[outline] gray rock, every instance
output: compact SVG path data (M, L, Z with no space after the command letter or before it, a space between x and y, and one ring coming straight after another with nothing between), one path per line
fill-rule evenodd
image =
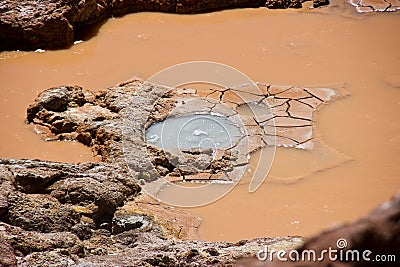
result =
M134 229L145 228L151 223L149 218L145 216L141 215L133 215L129 216L119 217L114 217L112 221L112 233L117 234Z

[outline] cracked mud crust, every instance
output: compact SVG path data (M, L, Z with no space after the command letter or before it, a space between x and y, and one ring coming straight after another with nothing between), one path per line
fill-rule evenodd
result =
M27 113L27 121L35 126L37 132L41 132L44 140L76 140L92 148L94 155L100 156L103 161L121 165L126 167L126 163L136 179L151 182L160 176L171 182L195 180L202 181L238 181L247 165L250 154L266 146L281 146L302 149L313 149L313 114L319 106L339 96L338 92L329 88L308 88L259 84L255 86L244 85L238 88L202 89L179 88L172 90L157 86L147 85L137 79L100 92L92 93L76 86L71 88L67 86L49 89L41 93L33 104L29 106ZM181 117L195 113L202 114L217 114L226 118L239 129L242 135L230 148L217 150L213 157L208 150L196 151L191 150L183 151L179 154L164 150L147 142L145 136L145 131L148 127L169 117Z

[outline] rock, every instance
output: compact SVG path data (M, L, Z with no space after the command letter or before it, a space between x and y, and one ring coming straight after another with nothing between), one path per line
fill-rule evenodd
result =
M302 239L296 238L262 238L244 241L240 244L224 242L207 242L195 240L184 241L175 239L164 239L157 235L152 234L149 232L136 232L133 237L131 233L132 240L126 239L128 231L118 235L113 239L119 241L113 246L117 247L123 244L131 244L130 247L124 246L124 253L118 252L112 255L94 255L79 259L77 266L150 266L180 266L231 266L237 258L246 255L254 255L263 244L278 244L287 243L287 248L292 248L302 242ZM125 239L120 236L125 234Z
M33 266L37 267L42 266L71 266L75 265L75 260L79 258L75 255L69 255L66 251L62 250L63 251L51 251L37 252L33 252L18 261L18 266L25 266L29 267Z
M34 231L26 231L19 227L13 226L0 222L0 228L4 237L13 248L18 256L23 256L28 255L34 252L47 252L52 251L69 252L67 253L83 256L84 250L82 243L77 236L73 234L68 232L46 233L42 233Z
M26 230L44 232L44 233L53 232L69 231L73 225L74 225L80 221L79 214L73 210L70 206L62 204L52 197L48 195L28 194L19 193L15 194L13 193L8 196L8 201L9 203L7 220L13 225L18 226Z
M17 49L57 48L61 46L65 46L73 43L74 37L74 29L72 24L73 12L72 8L67 8L67 3L70 4L74 1L53 0L43 3L42 1L32 0L19 1L13 0L11 1L2 1L0 5L0 50Z
M296 262L290 261L284 262L275 258L273 261L262 262L257 259L242 259L235 265L240 267L251 266L266 266L270 267L279 266L333 266L377 266L375 259L375 255L393 255L396 260L389 260L384 262L380 262L378 266L397 266L395 262L399 259L400 255L399 249L400 245L400 193L393 197L391 201L384 203L379 207L366 216L352 223L342 225L325 231L309 239L301 246L295 250L301 255L302 251L312 250L316 252L316 255L321 255L322 251L331 248L340 251L340 247L344 254L356 250L360 253L360 261L354 260L341 260L334 261L329 259L326 253L323 260L315 261L300 261ZM368 257L372 261L365 261L362 257L362 253L368 249L371 253ZM341 255L339 252L334 255Z
M200 220L189 213L161 205L156 202L137 197L141 189L136 183L145 167L145 159L137 154L132 164L133 170L129 171L122 149L123 116L132 111L139 118L135 127L141 127L147 122L140 110L152 110L151 99L156 99L164 93L158 88L148 88L144 93L144 98L133 105L132 98L142 84L137 79L95 94L83 91L80 87L61 87L49 89L42 93L28 109L27 122L40 124L45 128L52 129L53 125L60 121L72 121L76 126L72 132L59 132L44 131L44 137L77 139L90 145L95 153L104 155L104 162L79 164L73 164L28 160L0 159L0 220L4 238L14 250L17 260L18 266L59 266L63 264L87 266L113 266L118 265L145 266L151 263L175 266L206 266L222 264L231 264L237 257L254 254L262 243L280 243L284 240L291 246L303 241L299 238L279 238L250 240L235 244L222 242L218 243L184 240L196 238ZM202 154L211 155L211 150L187 150L188 154L194 157ZM142 139L136 139L131 149L143 149L147 153ZM214 166L216 170L225 168L222 161ZM92 138L90 143L79 137L80 135ZM160 161L165 165L165 158L159 154ZM164 114L154 119L166 118ZM227 155L222 154L222 159L227 159ZM171 171L164 166L166 172Z
M32 122L33 118L41 108L47 110L47 114L41 114L41 119L50 119L52 112L61 112L66 111L68 107L76 107L83 106L88 100L86 99L92 99L92 94L88 92L83 92L81 87L75 86L61 86L63 87L50 88L40 93L37 98L37 102L41 105L34 104L29 106L27 110L27 121ZM52 117L53 121L58 120L53 118Z
M115 216L112 221L112 233L117 234L134 229L145 228L151 223L148 217L147 216L139 215L132 215L130 216L123 217L117 216Z
M163 205L145 194L142 194L133 201L128 202L122 207L115 212L113 222L122 222L122 226L125 226L126 218L133 218L134 225L144 230L149 228L149 226L156 224L164 236L170 238L176 238L186 240L198 239L198 235L197 231L200 226L201 219L185 211ZM120 232L130 230L129 228L117 226ZM131 227L132 230L135 227Z
M1 253L0 258L0 266L7 267L16 267L17 265L17 261L15 256L13 247L6 241L2 233L0 232L0 249ZM0 229L0 231L3 231L3 230Z
M1 194L0 219L27 230L33 230L43 232L53 232L68 231L81 221L88 223L93 222L93 228L103 225L110 230L113 215L118 206L123 205L126 199L137 194L140 189L124 168L100 163L82 164L78 165L25 160L0 160L0 168L2 172L0 188L4 189Z
M81 132L80 134L79 132L76 138L79 142L87 146L90 146L92 142L92 138L90 134L91 133L85 132Z
M224 9L239 8L259 7L263 5L265 1L255 0L232 0L216 1L202 0L198 1L188 0L178 0L176 3L176 13L194 13L211 11Z
M10 169L5 166L0 166L0 218L6 218L9 204L8 199L9 194L15 191L14 180L14 178Z
M84 240L89 239L92 235L92 226L86 223L78 223L80 224L76 224L71 228L71 232L78 236L80 238L78 239Z

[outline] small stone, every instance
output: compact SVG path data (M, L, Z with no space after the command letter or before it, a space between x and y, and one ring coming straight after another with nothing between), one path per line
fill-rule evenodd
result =
M90 238L92 235L92 230L89 226L88 224L76 224L71 228L71 232L77 235L81 240L85 240Z
M122 217L114 217L112 221L112 230L113 234L117 234L134 229L143 228L150 224L149 223L148 219L141 215L130 215L132 216Z

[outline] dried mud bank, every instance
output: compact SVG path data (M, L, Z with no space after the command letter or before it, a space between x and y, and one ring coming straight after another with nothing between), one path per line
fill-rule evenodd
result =
M257 7L266 6L270 8L284 8L293 7L300 8L303 0L288 0L282 1L278 0L258 1L260 0L220 1L190 1L184 0L175 1L165 0L157 1L105 0L84 0L80 1L64 0L54 0L45 2L37 0L26 0L22 1L12 0L9 0L0 2L0 51L5 50L16 50L55 49L72 45L81 29L110 17L116 17L135 12L148 11L176 13L180 14L205 12L224 9L234 8ZM329 0L315 0L313 5L318 6L329 4Z

